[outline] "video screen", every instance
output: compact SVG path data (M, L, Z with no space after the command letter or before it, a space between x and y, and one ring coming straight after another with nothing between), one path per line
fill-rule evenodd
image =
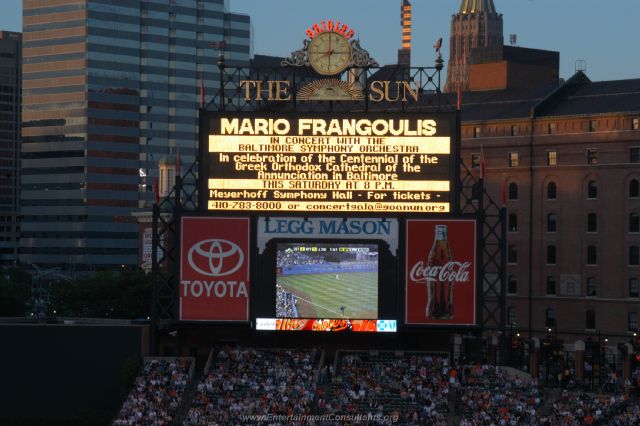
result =
M379 256L377 244L327 243L278 243L277 247L276 266L276 318L366 319L378 319L378 262Z

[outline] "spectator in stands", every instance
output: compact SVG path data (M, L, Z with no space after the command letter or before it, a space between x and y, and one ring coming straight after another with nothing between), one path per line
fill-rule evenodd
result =
M159 426L168 425L172 422L188 382L191 360L184 358L178 358L174 360L158 360L154 359L146 362L136 380L133 388L119 413L113 425L154 425Z
M448 358L429 354L407 353L400 355L390 352L371 353L365 352L343 353L339 358L334 381L332 399L327 398L324 408L318 407L321 413L338 413L351 414L366 413L398 416L400 425L446 425L448 410Z
M247 425L246 421L241 420L241 415L264 414L282 415L299 414L309 414L315 397L316 379L318 372L318 352L314 350L260 350L225 347L218 351L214 363L197 388L197 392L183 425ZM289 424L286 422L273 422L274 425Z
M476 365L475 367L465 369L464 376L460 381L462 386L458 388L459 402L465 425L486 425L499 424L534 425L539 424L539 410L541 406L541 399L540 392L535 382L531 380L524 380L518 377L513 377L497 368L489 365Z

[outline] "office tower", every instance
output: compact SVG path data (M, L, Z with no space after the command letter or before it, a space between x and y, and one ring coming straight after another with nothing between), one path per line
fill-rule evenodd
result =
M18 238L17 211L18 207L18 143L20 135L20 123L21 47L21 33L0 31L0 173L0 264L11 264L16 261Z
M213 44L224 40L227 65L248 63L251 52L251 31L249 17L230 13L228 0L40 0L24 2L23 131L22 145L21 228L20 258L22 262L44 265L68 265L78 270L137 264L138 228L130 213L138 209L149 209L155 198L153 185L158 181L158 163L179 155L185 167L194 161L197 143L197 118L202 78L207 93L212 94L218 88L219 76ZM169 176L164 174L165 187L170 187Z
M502 15L496 12L493 0L462 0L458 13L453 15L451 19L450 52L447 71L447 79L444 92L455 92L459 90L464 91L468 90L470 77L469 72L469 61L471 50L477 48L503 47L503 22Z

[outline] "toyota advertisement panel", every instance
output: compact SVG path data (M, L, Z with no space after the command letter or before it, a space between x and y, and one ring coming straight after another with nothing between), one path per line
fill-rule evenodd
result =
M476 220L406 220L406 285L405 289L406 303L406 324L435 325L476 325Z
M249 321L249 301L250 287L249 248L250 222L249 218L215 217L183 217L181 223L181 253L179 299L179 319L185 321Z

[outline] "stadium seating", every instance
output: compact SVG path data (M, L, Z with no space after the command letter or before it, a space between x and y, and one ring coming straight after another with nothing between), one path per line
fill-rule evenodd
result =
M150 425L161 426L171 424L181 401L185 389L193 373L194 360L190 358L152 358L146 359L136 379L133 387L113 424L118 425Z
M462 414L463 420L461 424L465 425L488 424L536 424L542 402L541 393L536 382L513 376L493 366L487 365L478 365L471 367L466 367L462 369L461 385L457 390L458 399L457 406Z
M396 424L441 426L452 424L465 426L488 425L577 425L592 424L617 426L640 424L640 404L636 397L628 396L632 385L604 394L586 394L567 390L544 393L536 381L490 365L451 367L447 356L421 352L381 351L339 351L332 366L323 365L324 355L318 350L262 349L224 347L213 350L208 369L197 386L192 381L195 362L190 358L166 358L146 360L127 399L113 425L165 425L181 423L186 426L213 425L257 425L265 422L248 420L242 416L257 414L285 415L322 414L386 415L398 418ZM338 423L320 420L317 426L333 426ZM385 424L378 422L356 422L350 424ZM271 421L273 425L291 424L284 421ZM639 370L632 372L636 379L640 377ZM184 392L190 382L189 392Z
M197 387L197 391L183 424L189 426L218 424L222 425L249 424L246 419L241 419L240 415L265 414L282 415L311 413L314 402L320 352L316 350L264 350L224 347L216 351L211 367Z
M566 424L570 425L577 424L634 425L640 424L640 406L637 402L631 402L628 397L621 394L593 395L563 391L558 399L551 404L552 410L548 416L544 416L546 420L560 424Z
M399 353L388 351L373 352L341 352L337 359L337 367L331 391L321 412L331 412L361 414L379 414L397 416L399 424L415 425L446 425L448 410L449 368L448 357L433 354L410 352Z

